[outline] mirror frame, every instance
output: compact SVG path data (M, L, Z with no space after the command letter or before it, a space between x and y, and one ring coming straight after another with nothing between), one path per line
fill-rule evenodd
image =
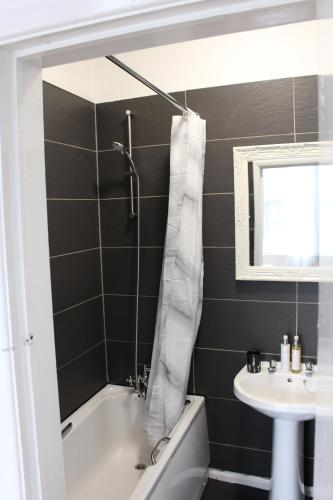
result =
M252 280L257 281L261 280L278 281L311 281L315 282L328 275L323 267L276 267L250 266L249 219L249 195L248 162L252 162L257 166L270 164L275 165L279 162L286 165L290 162L291 165L299 164L303 161L308 164L311 160L320 163L326 162L324 157L328 158L332 147L332 142L320 142L292 143L238 147L233 147L234 165L235 224L235 248L236 270L236 280ZM328 270L333 268L325 268Z

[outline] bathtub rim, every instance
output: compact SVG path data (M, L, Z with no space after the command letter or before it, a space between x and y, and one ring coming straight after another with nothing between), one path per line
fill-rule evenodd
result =
M73 428L65 435L62 441L63 443L71 436L74 431L80 427L83 423L93 412L103 402L108 399L119 399L130 396L135 396L135 390L131 387L112 384L107 384L80 407L76 410L63 421L60 423L60 430L62 431L71 423ZM203 396L193 395L186 395L186 400L190 400L191 404L185 405L183 412L178 421L168 436L171 438L178 432L182 432L182 435L185 434L187 428L193 420L195 415L199 412L199 408L204 405L205 398ZM169 447L172 442L171 440L165 448ZM159 462L159 459L156 463L155 468ZM162 453L158 455L161 457Z

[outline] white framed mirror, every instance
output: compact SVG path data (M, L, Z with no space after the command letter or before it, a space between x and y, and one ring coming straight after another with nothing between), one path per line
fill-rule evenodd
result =
M333 270L333 166L325 158L329 158L330 143L309 142L255 146L234 147L235 222L236 280L309 281L317 281L325 275L325 269Z

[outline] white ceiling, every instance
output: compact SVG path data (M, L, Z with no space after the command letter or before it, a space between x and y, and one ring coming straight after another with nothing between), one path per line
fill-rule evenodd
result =
M301 76L318 73L317 62L317 20L300 23L207 38L124 53L117 56L129 66L159 87L168 92L181 90L296 76ZM143 96L153 94L150 90L104 58L100 58L43 69L43 79L75 94L97 103Z

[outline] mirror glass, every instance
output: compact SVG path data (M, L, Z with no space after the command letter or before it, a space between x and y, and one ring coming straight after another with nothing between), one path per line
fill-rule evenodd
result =
M319 266L333 266L333 237L332 233L333 211L333 166L323 161L319 149L319 143L306 143L302 144L288 144L234 148L235 185L236 241L236 279L273 279L288 280L300 278L306 281L306 270L312 270L309 275L314 281Z
M332 258L333 254L332 222L333 218L333 199L332 195L333 177L333 170L331 166L314 164L297 165L255 166L251 163L249 167L250 254L250 265L259 266L277 266L308 267L319 266L319 262L324 258L327 264ZM320 230L319 217L324 217L326 223L322 225Z

